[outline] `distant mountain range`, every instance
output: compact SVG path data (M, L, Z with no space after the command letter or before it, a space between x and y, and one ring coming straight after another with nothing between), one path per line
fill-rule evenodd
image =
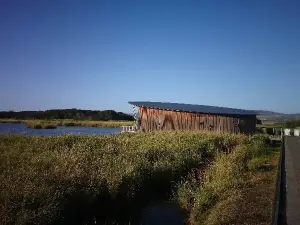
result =
M252 110L255 111L258 115L263 116L281 116L290 115L288 114L280 113L271 111L263 110Z
M257 112L257 117L263 121L281 122L289 120L299 120L300 118L300 113L292 114L288 114L275 112L271 111L263 110L252 110L256 112Z
M257 112L258 115L263 116L300 116L300 113L295 113L291 114L281 113L271 111L263 110L252 110L256 112Z

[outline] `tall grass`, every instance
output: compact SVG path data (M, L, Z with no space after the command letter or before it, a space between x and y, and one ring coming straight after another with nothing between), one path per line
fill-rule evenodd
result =
M103 223L110 224L114 222L123 223L129 221L133 224L138 222L141 210L150 202L171 199L181 180L191 173L193 169L201 168L210 160L220 154L232 152L237 146L261 146L264 142L263 138L226 134L204 133L139 133L135 134L123 134L103 136L60 136L44 137L0 135L0 224L88 224Z
M42 129L55 129L56 127L56 125L50 122L44 121L24 121L23 123L25 124L27 128Z
M187 219L190 224L205 224L209 225L226 224L230 225L235 224L271 224L271 214L273 199L275 191L276 167L269 164L274 157L272 154L273 149L267 144L269 142L264 136L256 135L252 137L251 144L238 145L232 153L228 154L219 154L211 165L199 179L193 174L179 184L177 191L177 199L180 205L188 214ZM279 162L275 160L275 165Z
M11 119L0 119L0 123L22 123L22 121L21 120Z

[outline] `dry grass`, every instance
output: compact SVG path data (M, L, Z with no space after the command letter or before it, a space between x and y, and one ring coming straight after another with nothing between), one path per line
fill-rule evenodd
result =
M265 224L266 225L271 223L271 215L272 205L274 198L275 189L276 171L276 167L279 157L275 152L272 158L277 160L271 166L267 165L260 167L263 170L259 170L251 174L244 187L238 190L235 189L226 195L214 206L209 215L207 219L207 224L242 225L242 224L249 225L261 225Z
M212 168L207 174L211 174L211 178L202 182L206 195L201 194L201 198L207 202L205 207L198 196L199 182L189 183L185 187L190 187L195 184L190 193L198 204L192 204L191 217L197 218L203 207L211 211L210 219L213 214L219 215L219 211L214 212L211 207L224 198L218 192L230 193L231 188L238 189L241 180L240 176L239 165L244 165L241 161L261 151L265 144L265 136L251 136L210 133L166 133L143 133L100 136L63 136L39 137L16 135L0 135L0 224L96 224L111 224L115 222L122 224L130 222L134 224L138 222L140 213L150 202L174 199L179 203L183 201L183 196L172 197L172 193L177 193L177 187L193 170L204 167L208 159L216 158L216 162ZM226 162L228 158L233 163ZM245 151L247 157L242 156Z
M0 123L22 123L22 120L10 119L0 119Z
M56 127L57 126L52 123L51 123L44 121L24 121L23 123L25 124L27 128L40 129L55 129Z
M234 152L227 155L219 155L211 166L205 173L203 180L188 180L180 185L178 189L178 198L181 205L187 212L189 223L194 224L219 225L248 224L246 225L270 224L271 220L271 212L275 191L276 173L279 156L278 151L274 151L264 146L257 145L251 146L243 145L236 148Z

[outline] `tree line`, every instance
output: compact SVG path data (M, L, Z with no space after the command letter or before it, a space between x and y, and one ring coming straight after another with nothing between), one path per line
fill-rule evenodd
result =
M22 111L18 112L12 111L4 111L0 112L0 118L2 119L6 118L11 119L39 119L44 120L63 119L86 120L100 120L104 121L113 120L123 120L132 121L134 120L133 116L121 112L117 112L113 110L105 110L101 111L95 110L68 109L51 109L53 110L39 111Z

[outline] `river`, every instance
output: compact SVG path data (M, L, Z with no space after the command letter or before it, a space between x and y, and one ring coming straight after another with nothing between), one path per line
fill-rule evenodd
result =
M63 126L59 126L55 129L39 129L27 128L24 124L6 123L0 123L0 134L15 134L36 135L41 136L62 135L66 134L81 135L96 135L120 133L120 128L101 128L77 126L69 127Z

